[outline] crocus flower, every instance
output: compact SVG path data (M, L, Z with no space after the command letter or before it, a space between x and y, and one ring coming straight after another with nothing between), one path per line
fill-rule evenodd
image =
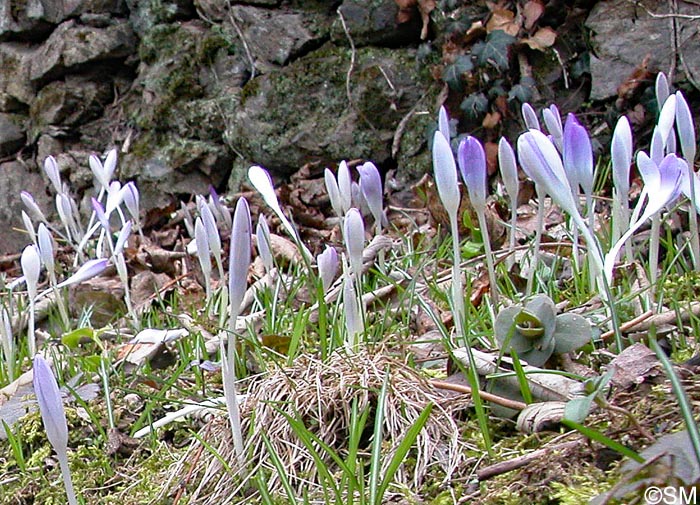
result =
M40 208L31 194L26 191L23 191L20 193L20 197L28 212L35 220L41 222L48 223L48 221Z
M335 249L327 245L323 252L317 256L317 265L323 288L324 293L328 292L337 272L339 266L337 253Z
M256 239L258 252L267 272L270 272L273 268L274 262L270 244L270 232L268 224L264 214L260 214L258 218L258 222L256 226Z
M659 130L664 146L668 145L669 140L675 120L676 114L676 95L670 95L663 104L656 126Z
M358 280L362 274L362 254L364 249L365 233L364 224L360 213L356 208L352 208L347 211L344 223L344 237L349 259L351 269Z
M383 203L382 184L381 177L377 168L372 162L367 162L357 168L360 174L360 188L374 219L378 234L381 233L383 213Z
M511 219L509 233L509 247L512 252L515 247L515 235L517 220L517 208L519 185L516 160L515 155L511 146L504 136L499 140L498 151L498 157L499 167L502 179L509 197L511 210ZM508 258L508 264L509 268L513 265L514 259L511 254Z
M37 294L38 284L41 268L41 258L36 246L32 244L25 247L20 258L21 266L26 281L28 294L30 301L36 298Z
M207 232L202 222L201 217L197 217L195 223L195 240L198 258L201 266L205 284L206 296L208 302L211 298L211 272L212 270L209 243L207 237Z
M666 76L663 72L659 72L657 76L655 83L655 93L657 104L661 107L664 103L670 94L669 86L668 81Z
M637 157L637 165L645 181L645 194L640 197L639 209L646 202L643 213L622 236L605 256L604 271L608 280L612 279L613 270L617 255L625 241L632 236L643 223L661 210L679 195L684 161L673 154L667 155L659 166L645 153L640 152ZM653 187L653 192L647 189ZM635 215L641 213L636 210Z
M53 241L50 233L44 223L40 223L38 228L37 237L37 243L41 260L41 261L50 277L55 278L54 258Z
M530 104L526 102L522 104L521 109L521 113L527 130L533 129L540 130L540 124L536 113Z
M114 248L114 254L123 254L123 250L130 236L133 225L131 220L127 220L122 227L117 237Z
M11 323L11 319L5 307L3 307L0 313L0 337L2 340L2 347L6 365L6 370L10 382L14 380L15 352L15 347Z
M279 204L269 173L263 168L259 166L251 166L248 172L248 176L250 181L255 188L261 195L266 204L273 210L280 220L284 228L294 240L302 253L307 259L311 259L311 253L301 241L296 230L283 212ZM348 193L347 198L350 198L350 190L348 186Z
M328 192L329 199L334 212L337 216L342 218L344 215L344 209L340 197L340 193L336 179L330 169L326 168L324 172L324 178L327 194Z
M209 204L219 226L223 229L231 229L232 223L232 217L228 208L222 203L221 199L213 186L210 186Z
M25 211L21 211L21 218L23 222L25 229L29 235L32 243L37 244L37 238L35 230L33 224L31 220Z
M49 365L41 355L35 355L33 362L33 385L43 423L49 440L55 451L58 458L66 489L69 504L78 504L73 487L67 455L68 433L63 401L58 385Z
M235 324L247 286L247 274L251 259L251 231L252 227L248 203L245 198L239 198L234 213L232 226L229 261L229 329L232 333L235 329Z
M594 177L593 168L593 158L590 139L586 129L579 123L574 114L567 114L567 120L564 128L563 147L563 164L572 186L579 186L583 189L587 202L590 204L592 198Z
M102 190L109 191L109 188L112 177L116 167L117 159L117 153L116 149L113 149L109 151L104 163L104 165L96 155L91 155L89 158L89 165Z
M121 190L122 192L122 199L141 237L143 238L140 216L140 194L136 185L132 180L123 186Z
M695 159L697 146L693 118L688 105L682 93L679 91L675 93L676 99L676 104L675 117L681 149L684 157L691 167Z
M443 134L438 131L434 134L432 154L435 181L440 198L449 216L456 216L459 208L461 196L458 184L456 163L450 146Z
M337 178L341 204L343 208L344 213L348 211L352 205L352 180L349 169L345 160L344 160L339 163Z
M621 235L623 230L627 229L629 225L629 211L628 207L629 183L629 177L633 146L631 129L628 121L626 117L622 116L618 121L613 133L611 145L612 173L614 189L614 202L613 209L614 213L613 230L613 242L617 241Z
M214 257L217 265L218 274L222 280L224 276L222 258L222 248L220 235L216 224L216 220L208 204L204 202L199 209L202 223L206 232L206 236L208 241L209 249Z
M107 267L109 263L109 259L105 258L87 260L76 272L67 279L57 285L58 288L60 288L75 284L78 284L97 276L101 274Z
M44 170L47 176L51 182L57 194L63 192L62 182L61 181L59 169L56 161L53 156L48 156L44 162Z
M477 214L485 248L486 262L488 268L492 301L497 305L498 301L497 283L488 229L485 217L487 187L486 189L487 171L485 153L482 145L475 137L467 136L460 143L458 150L458 165L469 194L470 200Z
M74 207L69 196L63 193L56 194L56 208L60 219L65 229L69 240L77 239L79 232L73 213Z
M358 338L364 329L354 281L354 276L346 275L343 284L343 305L347 334L346 347L349 352L355 351L359 343Z
M441 106L439 110L438 125L438 130L442 133L445 138L449 143L450 137L450 130L449 121L448 117L447 112L444 106Z

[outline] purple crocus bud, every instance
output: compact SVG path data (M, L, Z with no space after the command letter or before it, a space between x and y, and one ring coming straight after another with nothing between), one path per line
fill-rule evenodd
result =
M78 284L97 276L101 274L107 267L109 263L109 259L105 258L98 259L87 260L74 274L56 286L60 288L75 284Z
M37 244L37 238L35 230L32 222L28 215L23 211L21 211L21 217L26 230L30 237L32 243Z
M91 155L89 158L89 165L100 186L106 191L108 191L112 177L116 167L117 157L117 153L116 149L112 149L108 154L103 164L96 155Z
M132 220L127 220L122 227L117 238L114 248L114 254L115 256L123 253L123 250L126 244L131 233L132 227Z
M381 226L383 213L383 201L382 182L381 177L377 168L372 162L367 162L357 168L360 175L360 187L365 200L374 219L378 230L381 230Z
M349 169L345 160L342 160L339 165L337 178L341 204L343 208L344 213L347 212L352 205L352 180Z
M526 174L535 182L536 186L548 194L560 207L573 216L580 216L575 202L572 195L571 188L565 173L562 162L554 145L544 134L537 130L530 130L519 137L517 143L518 156L522 167Z
M577 186L581 187L586 195L592 195L593 191L593 158L590 139L586 129L579 123L574 114L569 113L565 124L563 142L563 164L573 190L577 192Z
M650 145L650 157L654 162L655 164L659 165L663 159L665 154L663 134L658 126L656 126L653 131L651 140Z
M503 137L499 140L498 151L498 158L500 171L506 190L512 201L517 201L517 197L519 188L519 184L515 154L511 146L505 137Z
M187 206L184 202L180 202L181 211L183 215L183 220L184 224L189 236L193 238L194 236L194 223L192 217L192 215L189 210Z
M559 152L563 152L563 130L561 118L559 111L556 105L553 104L548 108L543 109L543 118L549 132L553 139L553 143Z
M209 206L205 203L200 209L200 214L203 226L206 232L206 236L208 241L209 249L214 256L219 262L222 254L222 248L221 241L215 218Z
M450 132L449 119L445 107L441 106L439 111L438 126L438 130L441 132L448 142L450 141Z
M678 132L678 136L684 157L690 166L692 167L696 154L696 142L693 118L687 103L682 93L679 91L675 93L676 99L676 105L675 118Z
M617 123L613 134L611 146L612 169L613 181L614 185L620 196L624 201L627 197L629 192L629 175L633 149L631 128L626 117L622 115Z
M263 168L259 166L250 166L248 173L249 179L255 188L261 195L266 204L271 208L280 219L284 227L291 236L296 238L296 231L284 214L279 204L269 173ZM234 219L235 222L235 214Z
M530 104L526 102L522 104L521 109L521 113L527 130L531 129L540 130L540 124L536 113Z
M233 330L247 286L247 274L251 259L251 236L252 226L248 203L245 198L239 198L235 208L232 225L229 264L229 328Z
M25 247L23 251L20 259L22 271L25 278L29 298L32 300L36 299L39 279L41 268L41 258L36 246L32 244Z
M60 172L56 161L53 156L48 156L44 162L44 170L49 179L54 187L57 193L62 193L63 191L60 175Z
M657 78L655 82L655 94L657 103L660 109L670 94L669 86L668 81L666 76L663 72L657 73Z
M134 222L138 223L140 219L140 195L135 183L132 180L123 186L121 190L122 194L122 199L126 207Z
M340 197L340 193L336 179L330 169L326 168L324 172L324 181L331 205L336 216L341 217L344 215L343 206Z
M343 305L347 335L346 347L350 351L354 351L358 343L358 336L363 330L363 324L359 305L355 289L354 280L353 276L346 275L343 285Z
M256 239L258 252L267 272L269 272L273 269L274 263L273 255L272 255L270 243L270 232L268 224L264 214L260 213L256 227Z
M435 177L435 181L440 198L449 216L456 216L459 208L461 196L458 184L456 163L450 146L447 140L440 132L436 132L433 139L432 159Z
M47 435L49 441L57 452L66 451L68 440L68 435L67 426L63 404L63 400L55 378L47 361L40 355L35 355L33 362L33 382L35 394L43 422Z
M359 277L362 273L362 254L364 249L365 233L364 224L360 212L354 208L350 208L346 214L344 225L344 238L351 268L354 274Z
M485 152L479 140L472 136L466 136L460 143L458 149L458 165L464 182L467 188L471 202L477 212L484 212L486 201L486 182L487 178Z
M195 221L195 241L197 250L197 254L207 285L210 278L212 268L211 264L210 249L206 230L201 218L197 217Z
M40 223L37 234L37 243L41 260L42 263L51 277L54 277L54 256L53 241L50 233L44 223Z
M70 197L63 193L56 194L56 206L57 212L62 223L66 229L69 235L77 231L77 225L76 225L73 213L73 206Z
M44 222L48 222L45 216L31 194L25 190L20 193L20 197L27 210L30 216L37 221Z
M229 209L222 203L221 199L213 186L210 186L209 191L209 206L219 226L223 229L230 229L232 224L232 218Z
M676 95L670 95L665 101L661 110L657 124L664 146L668 145L669 138L675 121L676 113Z
M366 215L370 214L370 210L367 202L363 194L358 182L352 181L351 184L351 206L359 209L362 215Z
M47 437L54 449L58 458L66 490L69 505L78 504L73 486L67 456L68 436L68 431L62 397L55 378L47 361L40 355L36 355L33 360L33 384L34 390Z
M339 265L337 251L332 247L326 246L325 250L317 256L317 265L323 288L324 293L327 293L337 273Z

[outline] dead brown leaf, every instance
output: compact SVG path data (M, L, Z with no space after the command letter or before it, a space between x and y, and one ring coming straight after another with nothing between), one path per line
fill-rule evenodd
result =
M486 25L486 29L488 33L497 30L501 30L515 37L520 30L520 26L515 20L515 13L505 8L495 8L492 12L490 17Z
M539 0L529 0L522 6L522 15L524 19L524 28L529 32L542 15L544 12L544 7L543 3Z
M649 70L648 66L651 55L647 55L628 77L621 83L617 90L618 97L623 100L631 100L644 88L652 81L654 74Z
M498 112L491 112L487 113L482 121L482 126L486 129L492 129L496 127L500 122L501 118L501 114Z
M422 25L421 36L421 40L427 39L428 35L428 30L430 19L430 13L435 9L436 5L435 0L395 0L395 2L399 8L396 19L398 24L402 24L411 21L417 9L421 17Z
M522 42L528 45L532 49L541 51L552 46L555 43L557 35L553 29L549 27L542 27L531 37L523 40Z

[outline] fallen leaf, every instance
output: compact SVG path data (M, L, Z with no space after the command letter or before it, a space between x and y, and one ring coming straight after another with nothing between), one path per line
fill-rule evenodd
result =
M501 30L512 36L517 36L520 29L520 26L514 21L515 15L512 11L502 8L495 8L492 12L490 17L486 25L486 31L490 33L496 30Z
M498 112L491 112L487 113L482 121L482 126L486 129L492 129L496 127L500 122L501 118L501 114Z
M544 12L544 7L543 3L539 0L528 0L522 8L522 15L524 19L524 28L528 31L530 31L536 22L537 22Z
M522 42L528 45L532 49L541 51L552 46L556 40L557 33L550 27L543 27L536 32L532 37L523 40Z
M651 55L646 55L642 61L634 70L620 85L617 89L618 98L625 100L629 100L633 99L635 95L648 85L652 81L654 74L650 72L648 66Z

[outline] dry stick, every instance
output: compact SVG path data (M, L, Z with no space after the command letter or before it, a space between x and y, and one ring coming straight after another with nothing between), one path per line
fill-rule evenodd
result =
M493 402L504 407L521 411L528 407L525 403L505 398L480 390L479 391L480 397L484 400ZM447 390L468 394L472 394L472 390L471 387L465 385L455 384L449 382L438 380L431 380L430 384L437 388Z
M621 329L623 332L648 330L652 325L674 324L679 318L683 322L687 322L693 317L700 316L700 302L691 302L689 307L679 314L674 310L669 310L653 315L653 311L648 311L636 318L622 325ZM601 335L601 338L605 340L612 336L612 330Z
M524 466L536 460L546 456L554 451L564 451L575 447L581 444L583 439L579 439L550 446L539 449L527 454L491 465L477 471L476 474L479 481L486 480L493 477L516 469Z

